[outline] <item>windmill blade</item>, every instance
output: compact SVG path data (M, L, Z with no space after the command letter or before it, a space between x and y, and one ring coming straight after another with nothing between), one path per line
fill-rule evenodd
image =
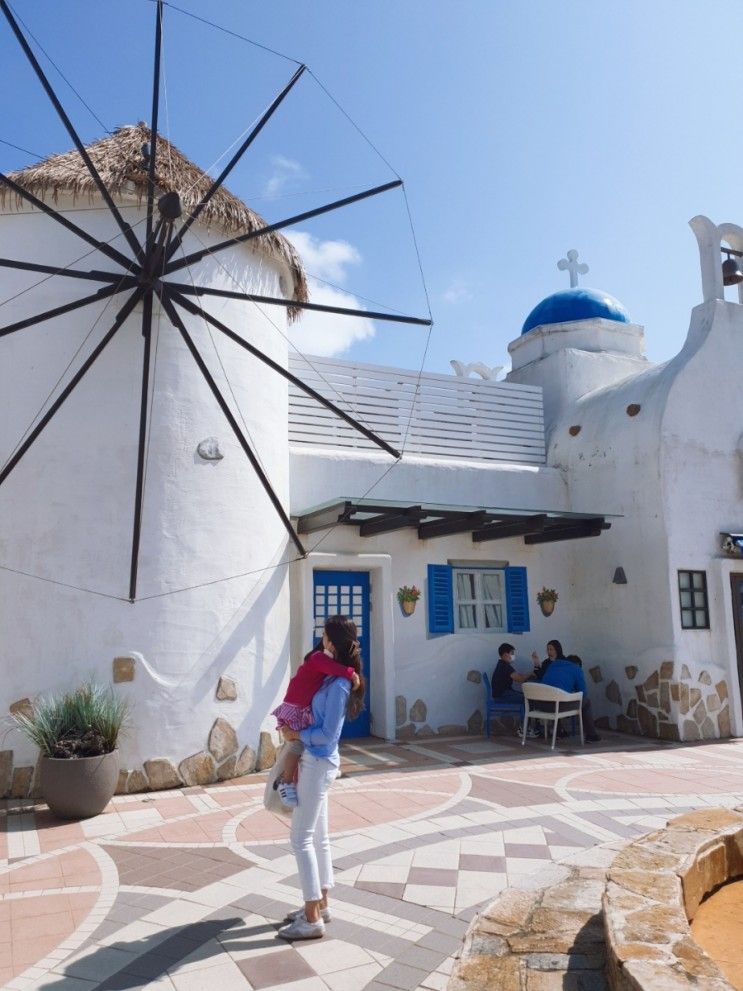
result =
M163 293L161 302L172 324L179 332L221 409L282 522L289 536L302 556L305 557L307 553L280 501L223 396L167 293Z
M290 382L330 410L379 447L397 459L401 458L402 454L376 434L308 385L281 365L271 359L243 339L223 323L182 295L174 292L171 298L191 313L202 318Z
M4 482L77 386L115 335L147 290L141 287L132 294L117 315L113 325L89 356L33 430L0 472L0 486Z
M47 274L100 282L121 283L122 279L120 273L109 273L96 270L80 270L69 268L62 268L58 266L46 265L4 258L0 258L0 267Z
M100 241L61 214L18 184L7 175L0 172L0 181L19 196L66 228L128 270L138 270L139 267L123 254L104 241Z
M199 296L205 295L214 297L229 298L250 302L314 311L392 322L424 326L431 326L433 321L428 318L421 318L404 315L358 309L331 306L264 296L202 286L189 285L181 283L167 282L168 286L183 294Z
M123 289L131 288L135 280L125 280L127 284L123 286L120 278L116 285L109 286L99 290L94 294L48 310L34 316L0 328L0 337L4 336L37 324L114 295Z
M144 296L142 323L142 332L144 339L144 346L141 393L137 470L131 557L129 595L130 601L134 602L136 595L139 550L141 533L144 487L145 450L147 434L147 412L148 404L153 300L153 295L151 291Z
M213 254L240 243L244 243L303 221L335 210L401 186L403 180L395 180L390 182L294 216L243 235L239 235L210 247L195 252L169 264L164 271L166 275L193 264L208 255Z
M284 88L275 98L237 151L191 214L184 223L177 235L173 240L166 256L168 262L180 246L188 230L222 185L229 174L252 143L305 71L307 66L301 65L297 70Z
M140 244L129 225L125 222L100 176L87 151L41 67L12 13L6 0L0 0L0 10L4 15L63 124L78 150L91 176L118 225L138 259L143 262L144 255Z
M153 249L152 240L157 141L160 81L160 68L162 37L163 5L162 0L157 0L156 9L156 20L152 104L150 134L151 149L148 166L148 178L146 220L146 232L145 241L147 262L151 261L151 256Z

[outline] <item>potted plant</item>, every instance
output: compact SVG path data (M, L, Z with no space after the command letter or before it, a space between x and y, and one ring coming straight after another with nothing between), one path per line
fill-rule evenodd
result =
M544 616L548 616L552 615L557 601L559 597L557 591L552 588L543 587L537 594L536 598L539 605Z
M99 814L114 795L118 779L119 765L118 740L129 714L126 701L116 698L111 689L89 682L72 692L37 699L30 713L17 712L13 717L17 726L40 750L40 784L42 796L53 813L61 818L72 819L87 818Z
M411 615L415 610L415 606L421 595L420 589L416 585L410 586L404 585L398 589L397 595L402 611L405 615Z

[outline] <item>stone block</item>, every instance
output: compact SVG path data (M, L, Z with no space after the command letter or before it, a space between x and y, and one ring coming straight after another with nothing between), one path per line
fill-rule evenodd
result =
M670 683L671 700L678 702L680 698L680 683L676 682Z
M594 683L599 683L603 681L603 678L600 666L594 666L589 669L589 674L591 678Z
M674 933L682 933L688 930L688 919L680 907L656 904L647 908L628 913L626 917L622 942L637 942L655 945L664 945L670 942Z
M690 691L688 686L684 684L680 684L679 710L682 715L684 715L689 712L690 706Z
M616 681L612 679L607 686L605 692L606 698L611 702L620 705L622 704L621 692Z
M656 691L646 692L646 705L650 708L655 709L659 708L660 703L659 700L659 693Z
M647 691L651 691L657 689L659 684L659 676L658 671L653 671L648 677L643 684L644 689Z
M659 737L661 740L674 741L680 741L680 733L678 725L674 723L663 721L659 721L658 725Z
M646 898L659 899L667 903L678 903L681 887L679 880L674 873L666 872L650 873L633 869L621 870L610 869L608 877L611 881L620 887Z
M144 770L147 777L150 789L156 791L168 789L180 786L181 782L178 771L174 765L170 760L163 758L155 758L144 762Z
M33 714L33 705L29 697L25 697L12 703L9 708L9 712L11 716L22 715L30 718Z
M397 728L396 737L399 740L411 740L415 737L416 731L415 724L409 723L405 725Z
M717 718L719 735L720 738L729 738L731 734L730 712L729 705L725 705L720 711Z
M674 669L674 661L663 661L660 666L659 672L661 681L673 679Z
M37 800L42 798L41 787L41 754L39 754L35 765L28 797Z
M707 717L706 707L702 699L692 713L694 720L700 727Z
M469 718L467 724L467 732L471 735L482 735L484 723L482 712L478 709L476 709Z
M659 696L659 707L666 715L670 714L671 708L671 699L669 683L666 681L661 682Z
M208 741L208 748L217 763L224 761L227 757L235 754L239 746L236 732L229 722L220 716L215 721L210 731Z
M683 663L681 670L681 680L689 680L691 677L691 673L687 665Z
M727 683L724 679L715 685L716 691L718 695L721 700L726 700L728 697L728 688Z
M236 763L234 776L238 777L252 773L256 768L256 754L252 747L245 746L238 757Z
M649 737L657 738L658 735L657 718L645 705L638 705L638 720L642 735Z
M482 915L482 919L503 926L506 930L513 932L525 928L538 904L542 892L525 891L513 888L505 890L496 900L489 905Z
M217 780L222 781L235 777L235 771L237 760L237 756L234 754L220 764L217 769Z
M179 765L179 773L185 785L190 786L203 785L213 783L216 779L216 767L214 759L210 753L202 751L183 760Z
M23 766L14 768L12 775L12 779L10 789L10 798L26 798L29 796L34 769L33 766Z
M459 724L445 724L438 727L437 735L445 737L467 735L467 727Z
M407 706L406 700L404 696L398 695L395 700L396 726L402 726L406 722Z
M135 677L136 662L134 657L127 656L114 657L112 665L112 677L114 683L119 683L132 682Z
M719 696L717 693L713 693L713 694L707 697L706 702L707 711L710 713L717 712L721 707L721 701Z
M237 687L236 683L233 679L223 675L219 679L216 691L216 699L220 701L233 701L237 700Z
M115 794L120 795L126 793L126 784L129 773L129 771L120 769L119 771Z
M427 719L427 707L425 703L422 699L417 699L411 707L409 714L409 720L412 722L425 722Z
M624 848L614 859L612 866L612 872L617 871L639 871L656 873L674 871L680 867L684 860L683 856L655 849L649 849L638 843L634 843Z
M683 723L681 731L683 741L688 742L701 739L699 727L695 721L687 719Z
M637 715L638 704L637 699L632 699L627 703L626 714L627 716L633 719L636 719Z
M259 739L256 763L256 770L261 771L266 770L274 765L276 758L276 748L270 733L265 731L261 731Z
M629 665L624 668L626 677L630 680L634 680L637 675L638 671L637 666L633 665Z
M716 739L718 735L716 726L713 720L708 715L700 725L700 732L703 740Z
M516 956L492 957L485 955L465 957L456 964L448 986L450 991L483 991L487 988L496 988L500 991L524 991L526 963Z
M690 709L694 709L695 706L701 701L702 695L701 690L697 688L689 688L689 705Z
M720 971L717 964L713 962L696 942L691 937L687 936L673 944L672 949L673 954L681 965L684 971L694 979L720 977ZM704 983L700 980L700 986Z
M692 830L696 832L707 831L719 832L737 826L743 827L743 813L725 808L701 808L680 815L670 820L666 827L668 831L683 830Z
M13 750L4 750L0 752L0 798L7 797L11 790L13 771Z
M476 670L470 670L467 674L467 680L475 684L481 684L482 680L482 675L480 671Z
M712 679L708 671L702 670L699 675L698 682L705 685L712 685Z
M636 719L632 719L620 713L617 717L617 731L634 735L640 735L640 727L639 723Z
M415 733L415 739L427 739L432 738L436 735L433 729L427 723L418 728Z
M127 779L126 790L128 794L141 792L149 790L148 780L143 771L136 769L130 772Z
M541 904L542 908L564 911L578 911L593 914L597 912L600 906L604 887L604 881L572 878L565 882L551 886L545 893Z

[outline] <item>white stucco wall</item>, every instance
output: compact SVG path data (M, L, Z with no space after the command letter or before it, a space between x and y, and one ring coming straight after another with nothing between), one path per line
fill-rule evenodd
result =
M155 309L153 351L154 379L137 600L132 606L127 600L134 500L143 343L140 306L0 490L0 623L3 634L0 712L22 697L72 687L90 675L108 684L114 656L136 656L136 680L115 688L131 700L132 726L122 745L122 767L133 768L152 756L178 760L205 749L211 724L221 714L235 727L240 743L254 746L268 713L282 695L288 670L289 589L286 567L273 568L288 556L286 532L175 328ZM0 393L4 401L0 429L0 457L4 463L70 360L72 374L110 325L125 296L108 306L99 303L0 340ZM232 342L185 314L184 320L281 499L288 505L287 394L284 382ZM0 216L0 255L64 265L84 254L88 246L41 215L9 212ZM255 293L281 295L279 267L242 247L178 274L221 288L235 288L228 273ZM286 363L285 311L275 307L267 321L253 305L201 298L205 307L279 363ZM96 290L96 283L53 278L2 307L4 324ZM90 203L59 202L73 220L105 240L116 234L107 211L90 211ZM14 731L6 733L0 748L14 749L16 765L33 762L33 749ZM3 299L41 279L2 270ZM238 682L238 702L215 702L215 688L222 673ZM206 463L195 453L198 442L217 436L224 459ZM186 251L224 239L221 233L200 228L185 243ZM74 267L116 270L115 264L94 253ZM125 215L142 217L142 210L127 204Z

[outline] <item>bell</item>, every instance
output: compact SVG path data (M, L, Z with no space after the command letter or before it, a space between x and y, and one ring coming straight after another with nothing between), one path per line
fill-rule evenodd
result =
M729 256L722 264L723 284L727 286L735 285L743 282L743 274L740 270L738 260Z

